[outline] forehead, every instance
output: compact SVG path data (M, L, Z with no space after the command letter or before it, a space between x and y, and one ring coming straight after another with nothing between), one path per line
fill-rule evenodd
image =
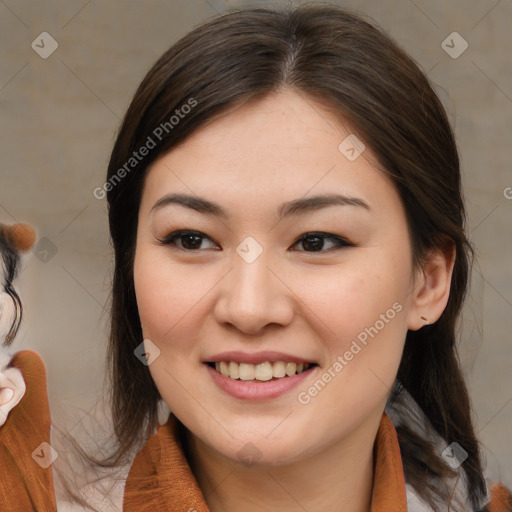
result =
M148 170L144 195L153 201L169 190L220 199L225 203L231 200L253 206L281 202L312 194L339 192L347 194L365 196L377 203L388 193L388 200L396 201L398 196L389 177L377 168L378 162L368 146L363 147L348 122L315 100L293 91L273 94L230 111L206 126L197 130L179 145L158 159Z

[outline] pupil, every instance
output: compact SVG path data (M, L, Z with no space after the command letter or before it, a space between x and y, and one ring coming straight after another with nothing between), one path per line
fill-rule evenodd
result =
M189 249L193 249L196 248L196 245L200 245L201 239L201 237L197 235L191 234L187 234L189 235L184 235L182 238L182 244L185 248ZM192 247L189 246L192 245ZM194 242L195 239L195 244ZM191 242L190 244L188 243Z
M312 250L314 251L322 249L323 245L323 239L320 237L316 236L312 235L314 236L309 236L304 239L303 243L303 247L307 250Z

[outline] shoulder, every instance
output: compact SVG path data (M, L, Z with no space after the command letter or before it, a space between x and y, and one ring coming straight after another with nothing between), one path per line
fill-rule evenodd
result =
M480 512L512 512L512 494L510 490L505 487L502 483L496 483L488 482L488 499L487 503ZM407 507L408 512L432 512L432 508L419 497L412 486L408 484L406 485ZM465 510L470 510L467 502L463 504Z
M35 394L39 396L44 395L46 398L46 368L41 358L37 352L30 350L25 350L18 352L11 357L7 353L3 347L0 347L0 427L5 423L10 413L14 414L14 410L22 400L28 389L29 395Z
M403 397L403 401L407 406L407 411L412 412L411 428L423 438L427 439L431 442L437 453L441 454L449 444L431 426L426 416L405 389L399 392ZM486 487L485 493L479 504L479 512L512 512L512 492L501 483L492 481L491 476L484 471L484 476ZM443 485L449 490L450 500L449 511L473 511L474 509L470 502L466 478L461 464L454 477L443 479ZM408 512L432 512L432 507L423 500L406 478L406 485L407 507ZM386 408L386 412L389 416L395 428L401 425L402 419L400 412L393 403L389 403ZM444 510L447 504L436 501L436 505Z
M490 485L490 499L489 503L487 507L488 512L512 512L512 495L511 491L502 484L498 482Z
M46 368L39 354L31 350L22 350L8 359L3 351L0 361L0 395L2 399L0 425L0 502L10 510L32 509L35 503L39 510L56 510L53 486L53 479L51 467L55 454L50 445L50 427L51 423L47 392Z

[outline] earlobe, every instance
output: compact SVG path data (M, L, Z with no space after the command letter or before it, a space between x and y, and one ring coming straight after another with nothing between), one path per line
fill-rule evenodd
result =
M408 317L408 329L413 330L418 330L426 325L434 324L439 318L443 312L448 302L451 285L451 280L455 259L455 246L452 242L443 247L432 250L425 259L422 269L418 273Z

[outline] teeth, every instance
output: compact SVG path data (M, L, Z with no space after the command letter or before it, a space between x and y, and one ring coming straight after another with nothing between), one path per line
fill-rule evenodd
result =
M221 362L220 365L220 370L221 374L227 377L229 377L229 369L226 362Z
M239 366L239 376L240 380L253 380L255 377L255 370L254 365L250 364L241 363ZM232 377L229 374L230 378L234 378L236 377Z
M273 371L272 366L270 362L266 362L256 365L254 375L256 380L265 381L271 380L273 376Z
M288 376L292 376L296 373L297 367L296 363L292 362L288 362L286 365L286 373Z
M312 365L309 363L299 363L279 361L273 362L266 362L255 365L247 363L238 363L233 361L225 362L215 362L215 367L216 371L229 378L247 381L251 380L268 381L274 378L282 378L286 376L292 376L300 373L308 369Z
M239 366L238 364L234 362L230 362L229 365L229 375L227 376L230 376L235 379L239 378Z
M273 376L277 378L280 378L285 377L286 373L286 363L282 361L278 361L274 363L273 364Z

